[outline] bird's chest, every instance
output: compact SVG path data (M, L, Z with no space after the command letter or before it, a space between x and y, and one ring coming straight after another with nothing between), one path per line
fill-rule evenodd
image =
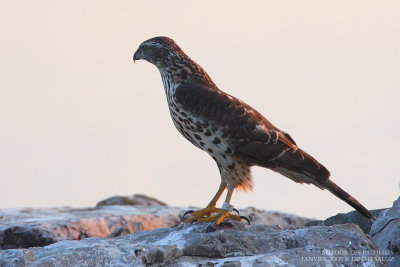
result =
M227 141L223 136L221 129L212 124L212 122L199 118L197 118L182 108L178 103L175 102L172 96L168 101L170 113L174 124L178 131L188 140L193 144L204 151L205 151L217 161L221 165L225 165L227 166L232 163L231 154L232 156L232 149Z

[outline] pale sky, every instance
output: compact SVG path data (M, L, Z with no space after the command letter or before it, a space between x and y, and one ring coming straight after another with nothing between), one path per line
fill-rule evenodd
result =
M400 21L398 1L261 1L257 2L209 1L140 1L1 1L0 52L0 207L91 206L100 200L115 195L147 194L175 206L206 206L217 190L220 179L216 164L209 156L192 145L179 134L171 121L159 72L154 66L144 61L132 63L132 55L142 41L155 36L163 35L173 38L187 54L205 69L220 89L243 100L258 110L279 128L290 133L300 147L315 157L331 171L332 180L370 209L389 207L399 194L400 170L400 118ZM253 168L255 191L235 193L231 203L238 208L250 206L320 218L353 209L329 193L312 186L297 184L267 169Z

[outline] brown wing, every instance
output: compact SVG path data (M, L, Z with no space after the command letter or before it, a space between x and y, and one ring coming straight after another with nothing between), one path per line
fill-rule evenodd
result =
M281 173L297 182L315 183L309 179L327 179L329 176L329 171L308 154L298 148L296 144L290 135L280 130L271 123L257 111L245 103L217 89L189 83L179 86L176 90L174 95L175 99L182 107L193 115L209 123L213 128L221 130L223 138L227 138L233 149L234 154L250 164L270 168Z
M296 150L297 146L291 137L274 126L258 112L245 103L217 89L194 84L184 84L177 88L174 95L176 100L183 108L194 116L200 118L209 123L213 128L222 130L222 137L227 138L237 154L242 156L251 163L260 165L264 162L276 159L286 151L291 150Z

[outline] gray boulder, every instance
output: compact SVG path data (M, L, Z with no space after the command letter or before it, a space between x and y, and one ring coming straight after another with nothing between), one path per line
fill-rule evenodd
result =
M132 266L328 266L386 266L385 257L373 257L371 253L376 247L357 225L351 224L328 226L317 226L306 228L281 228L276 226L254 225L247 225L243 223L233 222L217 227L207 223L189 225L181 224L174 227L141 232L116 238L89 238L78 241L63 241L41 248L0 250L0 266Z
M379 249L386 253L393 255L395 260L389 264L392 266L400 266L400 197L394 203L392 208L387 209L382 212L378 218L374 223L371 228L370 234L373 240Z

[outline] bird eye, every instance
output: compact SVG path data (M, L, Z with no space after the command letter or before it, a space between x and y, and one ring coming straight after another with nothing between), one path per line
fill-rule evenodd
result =
M147 48L146 46L143 46L142 50L144 51L142 52L146 52Z

